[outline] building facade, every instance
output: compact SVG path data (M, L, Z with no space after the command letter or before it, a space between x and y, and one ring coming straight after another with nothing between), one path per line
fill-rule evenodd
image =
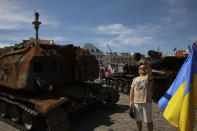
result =
M99 49L91 43L85 43L83 47L82 48L87 51L91 54L95 56L96 57L98 61L98 65L101 66L103 66L104 62L103 61L103 57L104 53Z
M115 52L108 53L104 53L99 49L97 47L90 43L86 43L82 48L89 52L97 58L99 66L109 67L107 66L109 65L113 65L111 66L122 64L129 63L135 61L134 58L134 53L130 52L123 52L119 53Z
M112 53L108 53L104 54L104 65L107 66L108 64L112 65L116 64L114 65L122 63L124 64L125 63L129 63L134 61L134 57L133 53L124 52L120 53L114 52Z

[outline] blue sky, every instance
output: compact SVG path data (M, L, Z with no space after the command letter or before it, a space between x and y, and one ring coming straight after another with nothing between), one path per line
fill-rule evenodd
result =
M39 33L40 39L54 40L58 44L73 44L77 46L83 46L84 43L92 43L103 51L105 52L109 50L105 44L109 44L112 50L118 52L139 52L146 55L149 49L157 50L158 48L164 53L171 53L176 46L179 49L187 49L188 44L192 44L194 40L197 40L197 0L55 0L0 0L0 47L2 47L19 43L24 39L28 39L35 34L33 25L31 24L34 19L33 9L37 10L40 14L40 19L41 23Z

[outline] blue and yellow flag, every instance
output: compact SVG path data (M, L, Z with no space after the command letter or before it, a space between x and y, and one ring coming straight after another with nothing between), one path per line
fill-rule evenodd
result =
M196 54L195 45L193 45L189 55L182 66L176 78L170 87L161 99L159 100L158 105L160 108L164 110L163 116L173 125L177 127L178 127L179 130L184 131L191 131L193 130L193 126L195 122L195 108L197 108L197 58Z

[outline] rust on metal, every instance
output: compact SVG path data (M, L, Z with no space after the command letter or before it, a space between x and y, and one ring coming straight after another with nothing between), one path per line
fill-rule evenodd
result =
M52 72L59 76L59 78L66 82L73 82L77 80L83 81L85 80L94 79L98 77L98 66L96 58L85 51L79 47L75 47L72 45L65 45L63 46L54 44L53 41L40 40L39 44L35 45L33 41L29 40L25 40L25 41L17 46L11 48L7 53L3 54L0 58L0 85L14 89L34 90L34 85L35 77L47 72L48 71L52 76ZM53 69L57 69L55 73Z
M54 109L64 103L68 101L69 101L69 99L65 97L57 97L53 96L53 97L48 95L32 97L22 96L10 94L2 92L0 92L0 95L5 96L6 98L6 96L10 98L10 100L18 100L30 103L34 105L34 110L39 113L43 115L45 115L50 111Z
M70 99L68 99L64 97L60 97L56 98L57 99L53 98L43 100L39 100L31 99L28 101L35 104L34 108L35 106L35 110L44 115L45 115L50 111L54 109L60 105L68 101Z
M75 93L80 92L83 98L84 96L83 86L80 84L76 85L77 83L81 83L84 81L92 80L98 77L98 63L95 57L91 55L86 51L79 47L75 47L72 45L58 45L54 44L54 41L40 40L36 46L33 38L29 40L25 40L21 43L11 47L1 49L0 64L0 82L1 90L4 88L8 90L8 92L1 92L0 94L14 100L14 99L28 102L34 105L34 110L42 114L45 114L49 111L69 100L65 97L68 93L72 94L72 89L76 89ZM45 95L41 96L34 95L40 91ZM19 93L12 94L9 90L10 88L14 92L18 91ZM57 96L53 94L62 94Z

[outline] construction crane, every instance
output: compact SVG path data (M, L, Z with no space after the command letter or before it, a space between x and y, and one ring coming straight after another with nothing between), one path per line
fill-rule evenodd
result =
M107 47L109 48L111 55L113 53L109 45L107 43Z

